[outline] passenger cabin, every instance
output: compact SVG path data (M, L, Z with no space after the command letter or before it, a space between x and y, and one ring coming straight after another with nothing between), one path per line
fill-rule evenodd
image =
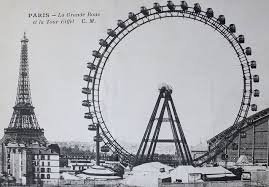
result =
M97 58L101 58L101 53L95 50L92 52L92 55Z
M246 55L250 56L252 53L252 51L250 47L246 47L245 51Z
M91 113L85 113L84 116L84 118L89 119L93 119L93 117Z
M257 111L257 105L256 104L252 104L251 107L252 112L253 111Z
M217 19L220 24L223 25L224 25L226 21L225 20L225 16L223 15L219 15L218 19Z
M119 20L118 19L117 24L120 28L125 28L126 26L124 22L125 21Z
M252 69L256 69L257 65L256 66L256 61L252 60L254 61L251 61L251 67Z
M257 75L253 75L253 81L257 83L258 81L259 83L259 76Z
M130 19L134 22L138 21L137 20L137 17L136 16L133 12L129 12L128 17Z
M140 9L140 11L143 15L148 16L149 14L149 13L148 9L144 6L143 5Z
M82 102L82 106L89 107L91 106L91 102L88 100L83 100Z
M229 30L231 33L235 33L236 32L236 28L235 24L230 24L229 26Z
M175 6L173 2L169 0L168 2L167 0L167 6L171 11L175 10Z
M102 142L103 140L104 139L100 136L94 136L94 141L97 142Z
M100 45L104 47L107 47L108 45L108 44L104 39L100 39L99 42Z
M116 37L117 35L115 31L111 29L107 29L107 34L112 37Z
M96 68L96 67L93 63L89 62L88 64L87 62L87 68L92 69L90 70L95 70Z
M260 91L257 89L255 89L253 94L255 98L256 97L259 97L260 95Z
M82 93L85 94L91 94L91 90L89 88L85 87L83 88L82 89Z
M93 124L89 125L88 126L88 130L92 131L96 131L97 130L97 126Z
M157 12L161 12L162 10L161 6L160 5L160 4L155 2L153 6L153 7Z
M101 152L105 152L105 153L109 152L110 148L109 150L109 146L105 145L101 146Z
M245 41L244 35L239 35L237 39L239 43L244 43Z
M180 5L183 11L189 10L188 9L188 5L186 1L181 1L181 4Z
M91 77L88 75L84 75L83 78L83 80L88 82L92 82L92 77Z
M199 3L195 3L194 5L194 9L195 13L199 14L201 11L201 7Z
M214 12L212 8L207 8L206 14L207 18L211 18L214 17Z

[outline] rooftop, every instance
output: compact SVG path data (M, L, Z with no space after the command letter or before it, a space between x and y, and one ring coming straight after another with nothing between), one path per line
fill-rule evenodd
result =
M33 155L60 155L58 153L48 148L42 148L40 149L33 149L29 152Z

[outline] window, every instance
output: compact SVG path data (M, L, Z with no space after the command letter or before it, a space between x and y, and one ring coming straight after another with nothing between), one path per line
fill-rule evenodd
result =
M50 173L51 172L51 168L47 168L47 173Z
M246 132L241 132L240 136L241 134L241 138L246 138Z
M37 180L39 178L39 174L37 174L36 176Z
M45 160L45 155L41 155L41 160Z
M50 174L47 174L47 179L50 179Z
M42 166L44 166L44 162L42 162Z
M39 167L38 168L37 166L36 171L39 172Z
M45 172L45 168L41 168L41 172L44 173Z
M50 166L50 162L48 162L48 166Z
M45 177L45 175L43 174L41 174L41 179L44 179Z
M221 153L221 159L223 160L227 160L228 158L228 154L223 153L222 155Z
M48 155L47 158L47 160L50 160L50 155Z

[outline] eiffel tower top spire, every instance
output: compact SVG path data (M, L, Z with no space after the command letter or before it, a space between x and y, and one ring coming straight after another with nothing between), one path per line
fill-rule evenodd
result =
M28 56L28 44L29 40L26 38L26 34L24 31L24 35L21 41L21 49L20 66L18 83L17 94L15 107L18 106L27 105L32 106L31 96L30 87L29 75Z
M29 75L28 54L28 43L29 41L25 32L21 42L21 51L20 62L19 77L18 82L17 93L15 105L13 108L14 109L8 128L5 129L5 134L3 138L4 142L8 142L27 143L38 142L42 144L46 144L48 142L44 136L44 129L40 128L37 120L35 115L34 108L32 104L30 85Z

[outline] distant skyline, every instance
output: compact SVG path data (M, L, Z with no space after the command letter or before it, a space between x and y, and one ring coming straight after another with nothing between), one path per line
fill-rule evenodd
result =
M232 124L239 109L243 88L241 67L235 53L228 42L211 28L203 24L179 18L158 20L140 27L121 42L112 54L104 71L101 87L101 99L102 111L109 129L117 140L139 143L142 137L151 114L158 95L158 86L164 82L170 84L173 88L173 97L188 143L193 146L201 141L205 141ZM29 41L28 49L32 98L37 118L40 126L45 129L45 136L50 141L64 141L68 140L92 142L94 133L87 130L88 121L82 117L86 110L81 106L81 102L85 97L80 91L86 84L82 79L83 75L88 73L86 63L92 60L91 51L98 48L98 41L106 36L106 29L116 27L117 20L127 18L128 12L138 12L141 6L151 7L154 1L144 0L139 1L125 0L82 0L78 2L74 0L47 0L35 1L3 0L0 9L0 59L1 63L0 76L0 136L2 137L4 128L7 128L12 114L16 96L20 57L20 41L25 31ZM200 3L203 10L209 7L213 8L216 17L221 14L225 15L227 25L234 23L237 29L237 34L245 34L246 42L243 46L252 48L253 54L248 60L257 60L257 69L251 72L260 76L260 82L252 87L261 90L261 98L253 98L252 103L258 104L258 111L269 107L269 84L265 81L269 80L269 52L268 42L269 22L268 1L264 0L257 2L249 0L226 0L214 1L192 0L187 2L191 7L196 2ZM96 23L88 24L44 25L33 25L28 13L39 12L47 12L51 13L68 12L78 13L83 12L97 12L101 14L96 19ZM169 129L165 129L160 136L165 136ZM157 1L164 6L166 1ZM174 1L175 5L181 1Z

